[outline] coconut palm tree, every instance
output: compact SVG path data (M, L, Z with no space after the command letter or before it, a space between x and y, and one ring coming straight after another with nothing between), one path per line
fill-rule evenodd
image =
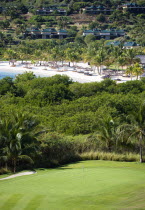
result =
M33 55L35 58L35 59L39 64L40 66L41 64L41 50L35 50Z
M135 63L137 64L134 64L133 69L133 73L137 78L138 81L138 77L143 74L144 70L139 63Z
M132 79L132 75L133 77L134 70L133 66L129 66L126 70L126 72L125 70L126 75L130 75L131 77L131 81Z
M30 146L31 144L36 143L36 135L35 130L38 124L38 122L32 117L22 113L19 113L12 115L12 117L8 119L6 118L1 118L0 123L0 143L2 146L0 159L4 161L6 164L6 168L7 166L8 161L11 161L13 166L13 171L15 174L18 160L25 160L30 163L33 163L33 161L29 155L24 153L25 150L28 145Z
M86 49L87 48L83 49L82 56L82 60L85 62L89 62L89 64L92 60L94 56L95 54L96 56L96 51L95 47L91 46L93 47L89 47Z
M67 48L65 52L66 56L66 60L73 63L73 67L76 68L74 66L75 62L77 62L81 60L81 56L78 50L79 49L73 48L75 49Z
M15 150L17 149L18 152L20 152L20 144L17 143L20 141L16 141L18 142L14 144L14 140L18 140L18 136L17 134L19 134L17 130L17 133L16 133L16 129L14 129L12 130L13 125L11 121L8 119L1 119L0 122L0 141L2 145L1 150L1 154L0 159L4 161L6 165L5 167L7 168L7 164L10 159L13 162L14 166L13 172L14 171L15 173L16 161L16 157L15 159L16 153L16 151L14 151L14 145L15 145ZM17 155L19 155L18 153Z
M122 67L122 71L123 69L123 68L126 64L126 59L124 55L120 55L117 60L118 64L118 65Z
M9 60L9 63L12 62L14 66L14 64L15 60L13 59L17 59L17 55L18 56L16 52L17 51L15 51L11 49L7 49L4 54L4 58L7 60Z
M113 58L112 57L108 57L104 62L104 64L109 70L109 68L113 63Z
M129 142L135 141L137 140L139 148L140 160L141 164L143 161L143 148L145 137L145 102L143 101L136 112L134 112L129 116L127 116L129 122L124 124L120 126L120 135L121 135L123 139L125 135L125 138L126 136Z
M28 47L24 46L22 46L20 45L18 49L17 47L18 60L19 58L22 62L22 65L24 60L26 61L28 58L29 60L30 55L30 51Z
M117 70L117 74L118 72L119 66L121 62L122 54L123 52L121 47L120 46L117 46L113 47L113 52L112 50L111 56L114 60L113 64L114 62L115 65Z
M19 52L18 55L19 56L18 59L20 59L22 64L23 64L24 59L25 61L26 55L26 54L22 52Z
M58 66L59 58L59 52L58 54L59 49L56 45L55 47L51 49L50 57L51 61L53 61L54 66Z
M137 53L138 52L134 49L126 49L124 53L125 56L128 64L130 65L134 65L133 64L140 61L140 59L136 57Z
M90 63L92 63L90 64L96 66L98 70L98 73L100 76L101 72L102 58L101 56L97 55L96 57L95 55L93 59L92 59Z
M105 147L110 151L111 151L113 146L117 144L117 123L113 120L111 116L110 115L108 116L104 116L101 120L100 118L98 131L97 136L97 137L100 141L105 143Z
M60 46L59 45L58 50L59 62L60 60L63 67L63 63L65 59L65 51L63 47L64 46Z
M96 54L93 58L91 62L92 64L98 67L98 74L100 74L101 76L102 72L102 65L106 63L105 62L107 58L107 54L104 48L103 47L99 49Z

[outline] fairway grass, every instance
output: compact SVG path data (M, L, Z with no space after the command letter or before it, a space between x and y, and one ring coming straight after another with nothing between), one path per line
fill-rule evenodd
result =
M120 162L106 161L99 161L84 161L54 169L37 170L37 174L19 177L7 180L0 181L0 210L34 210L36 209L40 210L77 210L82 209L91 210L108 209L106 210L115 209L145 209L145 164Z

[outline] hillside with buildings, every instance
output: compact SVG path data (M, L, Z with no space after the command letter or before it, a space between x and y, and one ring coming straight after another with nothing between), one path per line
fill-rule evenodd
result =
M100 3L100 1L81 1L81 2L72 0L70 1L46 1L48 0L40 1L32 1L30 2L26 0L19 1L10 1L2 0L0 10L1 41L0 43L3 47L3 45L15 44L19 43L23 40L28 39L64 39L68 42L73 41L78 37L82 37L84 38L88 35L92 35L97 40L103 39L108 40L120 41L127 42L134 42L138 45L145 46L145 37L144 33L145 23L145 0L139 0L135 2L131 1L121 1L105 0Z

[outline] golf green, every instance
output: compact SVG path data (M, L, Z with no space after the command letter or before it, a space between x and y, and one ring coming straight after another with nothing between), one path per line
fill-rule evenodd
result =
M33 210L38 209L47 210L77 210L81 209L85 210L114 209L145 209L145 164L107 161L84 161L54 169L37 170L37 174L19 177L11 179L0 181L0 210Z

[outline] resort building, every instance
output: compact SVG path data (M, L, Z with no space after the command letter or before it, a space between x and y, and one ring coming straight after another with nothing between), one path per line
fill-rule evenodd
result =
M94 30L86 30L83 32L83 36L87 36L87 35L91 34L96 36L96 39L100 39L102 38L108 40L113 39L115 38L124 36L125 34L124 30L116 30L112 29L108 30L92 29Z
M54 35L54 38L57 34L57 31L53 28L47 28L49 29L45 29L41 30L41 38L44 39L49 39L53 37Z
M93 6L87 7L81 10L83 10L83 13L88 14L101 14L101 13L105 14L110 15L114 10L107 8L102 5L98 5L100 6Z
M106 46L112 46L110 45L115 46L120 46L122 43L119 41L110 41L106 43Z
M125 42L123 48L130 49L134 48L139 46L140 45L135 42Z
M33 38L34 39L47 39L56 38L61 39L66 38L68 34L67 30L63 29L57 31L56 29L52 28L51 28L40 30L36 28L32 28L30 29L26 29L25 33L24 34L24 38L29 37Z
M138 4L134 3L127 3L122 5L118 8L122 8L124 12L125 11L126 12L127 11L133 13L140 14L141 13L145 13L145 7L143 6L139 6Z
M134 42L126 42L114 41L110 41L112 42L107 42L106 45L108 46L112 45L113 46L120 46L118 45L122 46L123 49L131 49L139 46L140 45Z
M58 13L60 15L66 15L66 10L61 8L55 7L57 6L53 6L51 7L47 7L36 10L36 14L39 15L45 15L43 16L48 15L53 15L51 14L55 12Z

